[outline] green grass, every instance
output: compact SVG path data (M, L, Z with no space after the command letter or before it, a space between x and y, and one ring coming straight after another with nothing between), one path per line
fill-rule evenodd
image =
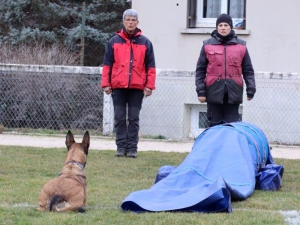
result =
M64 135L66 134L68 130L64 129L58 130L49 129L45 129L39 128L41 129L25 128L7 128L0 125L0 132L2 128L2 132L15 132L19 134L27 134L42 135L46 135L50 136L54 135L59 135L63 134ZM102 131L98 130L89 130L90 135L102 135ZM72 129L72 132L78 134L84 134L85 132L85 130L80 130Z
M144 213L138 214L130 212L123 212L120 208L121 203L131 192L143 189L147 189L152 186L159 168L164 165L179 165L188 153L140 152L139 157L135 159L123 158L114 158L115 151L98 151L90 150L85 171L87 176L88 185L87 190L87 211L83 214L70 212L60 213L40 212L35 209L38 207L37 198L44 183L58 175L63 165L66 154L66 149L43 149L27 147L20 147L0 146L0 224L47 224L51 225L60 224L81 224L131 225L135 224L142 225L150 225L161 224L172 225L203 224L207 225L258 224L284 224L284 220L279 210L299 210L300 194L300 160L275 159L277 164L283 164L285 168L283 179L283 188L277 192L255 191L253 195L245 201L232 203L233 209L233 214L221 213L204 214L200 213L172 213L168 212L156 213Z

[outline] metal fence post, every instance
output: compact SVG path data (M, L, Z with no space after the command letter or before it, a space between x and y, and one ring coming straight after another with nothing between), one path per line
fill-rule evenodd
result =
M114 122L113 113L113 105L111 95L103 94L103 135L107 136L113 133L113 126Z

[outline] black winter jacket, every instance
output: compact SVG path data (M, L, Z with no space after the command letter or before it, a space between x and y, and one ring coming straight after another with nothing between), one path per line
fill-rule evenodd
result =
M246 91L247 97L253 98L256 91L254 72L250 57L246 47L246 42L236 37L236 35L230 40L224 43L216 36L215 32L212 33L212 38L204 41L199 58L197 63L195 83L196 85L196 91L198 96L206 97L206 101L209 103L222 104L224 95L226 92L228 95L228 102L234 104L242 103L243 85L242 76L246 85ZM232 62L232 59L242 57L244 57L236 62ZM241 49L245 49L242 55L241 53ZM237 72L237 68L241 68L240 72ZM233 65L237 63L239 65ZM206 52L211 51L213 52Z

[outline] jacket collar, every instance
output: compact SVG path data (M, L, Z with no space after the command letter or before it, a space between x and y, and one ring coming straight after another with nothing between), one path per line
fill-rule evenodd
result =
M239 43L237 39L237 35L235 34L234 30L232 30L234 33L233 38L226 42L225 43L223 42L222 41L217 35L217 30L214 30L211 34L211 35L213 39L212 45L213 44L226 44L228 45L233 44L237 44Z
M138 28L137 27L135 33L131 36L129 36L129 35L125 30L124 28L120 30L115 33L123 38L129 40L127 39L132 39L138 36L142 35L142 31Z

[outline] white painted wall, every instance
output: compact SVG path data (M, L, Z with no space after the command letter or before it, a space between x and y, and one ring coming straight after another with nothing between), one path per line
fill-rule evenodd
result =
M285 1L279 0L252 0L247 2L246 10L247 20L247 29L251 33L248 35L240 34L237 36L246 41L255 71L288 72L300 72L299 54L300 50L300 32L299 28L300 15L299 11L300 7L300 0L289 0ZM139 27L143 32L143 34L151 40L153 44L156 58L156 67L162 69L189 70L195 70L197 60L199 55L203 40L210 38L210 34L184 34L180 31L186 29L187 5L187 0L132 0L132 7L138 11L139 15Z

